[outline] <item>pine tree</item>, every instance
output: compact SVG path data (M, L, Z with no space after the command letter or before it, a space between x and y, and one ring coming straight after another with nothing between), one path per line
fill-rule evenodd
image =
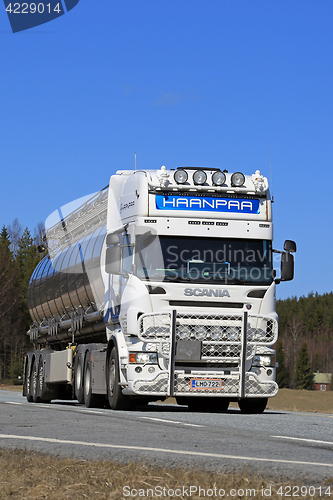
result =
M36 246L33 241L30 231L26 228L18 242L18 248L16 256L16 264L19 275L19 281L22 303L22 327L24 331L28 330L31 320L28 310L27 301L27 291L29 282L32 274L37 264L40 260L40 256L37 252Z
M18 242L18 248L16 257L16 261L20 277L20 282L22 290L23 297L26 297L27 290L29 281L35 267L39 260L37 252L36 246L33 241L30 231L26 227L24 231Z
M311 389L312 385L313 374L311 368L310 358L308 350L307 342L304 342L298 354L296 362L296 368L295 375L296 379L297 389Z
M11 243L9 233L4 224L0 233L0 244L5 250L5 251L8 256L11 255L11 251L10 249Z
M283 350L283 345L281 341L277 344L276 355L276 360L278 364L278 366L276 370L276 381L280 388L285 388L289 386L289 373L285 365L285 358Z

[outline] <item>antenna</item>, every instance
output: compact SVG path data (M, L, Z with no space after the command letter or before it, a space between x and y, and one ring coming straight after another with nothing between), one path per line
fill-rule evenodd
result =
M270 176L271 194L271 199L272 203L274 202L273 189L272 171L271 162L271 141L269 141L269 162Z
M136 152L135 154L135 172L137 167L136 156Z

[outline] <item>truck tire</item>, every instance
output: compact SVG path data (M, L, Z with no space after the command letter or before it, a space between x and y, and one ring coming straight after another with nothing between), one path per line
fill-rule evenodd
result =
M33 399L31 391L31 369L29 374L29 364L27 361L26 363L25 381L26 385L26 397L28 402L33 402Z
M107 395L109 404L112 410L126 410L131 408L131 401L129 397L122 394L121 386L119 384L120 380L119 369L119 364L117 351L114 346L109 357L107 377Z
M37 382L37 397L39 402L44 403L50 403L50 402L52 398L52 390L49 389L45 381L44 365L43 358L41 355L38 363Z
M74 362L74 378L75 396L79 403L82 404L84 403L84 390L83 386L84 374L84 357L83 352L80 352L76 354Z
M31 373L30 380L30 390L32 397L32 401L35 403L39 402L38 387L38 363L36 357L34 357Z
M92 379L91 366L90 353L88 352L85 359L84 368L84 374L83 393L84 403L87 408L95 408L103 406L103 404L105 397L101 395L92 393Z
M267 404L268 398L247 398L245 399L241 399L238 401L238 405L242 413L247 414L258 414L263 413L265 409Z

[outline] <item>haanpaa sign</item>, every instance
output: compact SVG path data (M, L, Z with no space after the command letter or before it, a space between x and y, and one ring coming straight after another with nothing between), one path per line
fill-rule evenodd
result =
M161 210L176 210L212 212L226 212L241 213L258 214L260 211L260 206L259 199L222 198L208 197L200 197L164 195L156 195L156 209Z

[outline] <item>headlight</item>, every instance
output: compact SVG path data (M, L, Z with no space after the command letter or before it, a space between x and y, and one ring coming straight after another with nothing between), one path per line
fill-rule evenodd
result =
M228 339L228 341L239 341L240 339L240 333L239 328L238 328L234 326L230 326L226 328L226 332Z
M187 181L188 177L188 175L186 171L181 169L178 169L174 174L174 180L175 180L177 184L183 184Z
M245 177L242 173L238 172L237 172L233 174L232 174L231 178L231 182L233 186L238 187L242 186L245 182Z
M194 333L196 340L204 340L206 337L206 328L203 326L196 325L198 326L194 326Z
M206 182L207 176L205 172L201 170L197 170L193 175L193 180L196 185L202 185Z
M216 171L212 176L212 180L214 185L216 186L220 186L224 184L225 183L226 177L224 173L222 172Z
M255 355L252 361L252 366L275 366L275 356L267 355Z
M157 362L157 353L145 352L138 352L136 353L130 353L129 356L129 362L132 363L142 364L151 363L156 364Z
M191 334L191 330L189 326L185 325L179 325L177 329L178 336L179 340L190 340Z

